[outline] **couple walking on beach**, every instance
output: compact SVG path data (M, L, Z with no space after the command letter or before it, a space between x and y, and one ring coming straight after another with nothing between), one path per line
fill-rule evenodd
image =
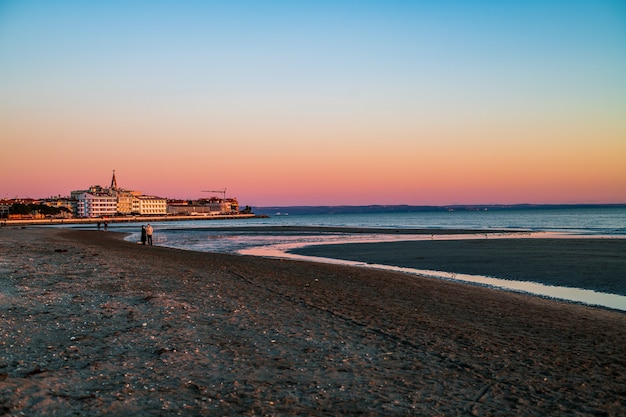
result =
M142 226L141 235L141 241L143 245L146 245L146 240L148 244L148 245L152 245L153 239L152 241L153 230L152 226L149 224L146 226Z

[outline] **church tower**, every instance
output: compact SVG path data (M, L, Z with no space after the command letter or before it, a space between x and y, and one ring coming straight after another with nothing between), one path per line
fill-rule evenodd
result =
M115 174L115 170L113 170L113 173L110 188L112 190L117 190L118 188Z

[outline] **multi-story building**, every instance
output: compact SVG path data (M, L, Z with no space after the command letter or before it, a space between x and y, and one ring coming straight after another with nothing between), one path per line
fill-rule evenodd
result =
M84 192L77 195L76 214L77 217L109 217L122 214L123 215L135 214L136 215L167 215L167 199L154 196L136 195L121 193L94 193Z
M136 200L141 194L140 192L136 191L121 190L117 190L112 193L117 197L118 205L117 209L118 213L126 215L136 213L134 214L139 214L138 208L138 204Z
M174 215L212 215L237 213L239 210L239 206L236 198L218 199L220 198L212 198L193 201L169 201L167 208L167 213Z
M93 193L85 192L77 196L76 217L83 217L91 218L98 217L108 217L115 216L117 212L117 197L107 193Z
M13 204L13 200L0 199L0 217L6 217L9 213L10 208Z
M76 206L74 212L77 217L105 217L119 215L126 215L135 214L139 215L150 214L165 214L165 209L159 210L159 204L165 207L165 199L161 199L163 202L154 201L158 197L150 197L142 196L141 192L122 189L118 187L114 170L110 187L106 188L98 185L91 186L86 190L80 190L72 191L71 196L76 202Z
M153 196L148 196L142 195L134 198L137 203L136 208L137 208L136 212L140 215L167 215L167 200L164 198Z

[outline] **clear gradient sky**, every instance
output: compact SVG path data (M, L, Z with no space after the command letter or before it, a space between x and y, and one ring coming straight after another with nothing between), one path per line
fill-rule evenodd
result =
M487 1L157 1L62 1L0 0L0 198L52 196L98 184L107 186L115 168L119 186L162 197L195 198L206 196L201 190L227 188L227 195L249 205L304 205L538 203L626 203L626 4L623 0Z

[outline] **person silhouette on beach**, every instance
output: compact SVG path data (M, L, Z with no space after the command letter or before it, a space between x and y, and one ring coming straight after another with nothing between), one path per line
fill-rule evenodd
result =
M146 243L147 238L146 227L142 225L141 232L141 241L142 245L145 245Z
M104 222L104 232L107 232L108 230L108 222Z
M153 240L152 242L153 229L151 225L149 224L148 224L145 229L146 229L146 233L148 245L152 245Z

